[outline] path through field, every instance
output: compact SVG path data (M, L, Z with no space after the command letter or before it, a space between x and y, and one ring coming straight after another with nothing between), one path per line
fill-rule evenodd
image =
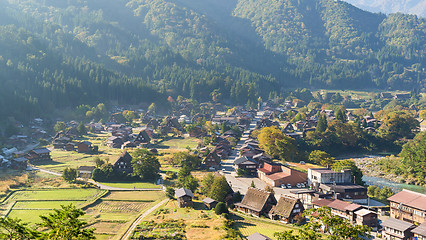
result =
M148 215L161 206L166 203L169 199L164 199L164 200L160 202L151 208L146 211L136 219L126 232L120 239L121 240L127 240L130 236L136 227L138 225L139 225L142 220Z

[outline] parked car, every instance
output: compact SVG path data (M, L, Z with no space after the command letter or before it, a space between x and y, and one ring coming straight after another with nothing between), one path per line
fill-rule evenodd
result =
M300 164L304 165L306 163L304 161L300 161Z
M301 188L301 184L299 183L297 183L296 186L297 188Z
M287 188L292 188L292 185L291 184L287 184Z
M281 188L285 189L286 187L286 185L285 184L281 184Z

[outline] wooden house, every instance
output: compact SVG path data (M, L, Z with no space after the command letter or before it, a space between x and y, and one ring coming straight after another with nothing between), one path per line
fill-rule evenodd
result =
M218 201L215 200L208 197L204 199L203 198L203 202L207 209L211 209L215 208L216 204L217 206Z
M192 207L193 205L193 201L191 200L195 197L194 196L191 190L184 188L180 188L175 191L175 195L177 199L179 207Z
M127 173L132 173L133 171L132 165L131 164L132 158L130 154L126 151L124 151L117 159L114 163L113 166L117 171Z
M81 166L77 169L79 177L85 178L89 178L88 179L92 177L92 174L94 170L97 167L91 166Z
M381 225L382 225L384 229L383 234L383 239L390 240L410 240L413 236L412 230L415 228L415 225L398 219L392 218L390 218L384 221L383 221Z
M293 131L295 130L293 126L290 122L286 122L282 127L283 130L281 130L285 133L295 132Z
M257 171L258 163L254 160L245 156L235 159L233 165L236 170L241 169L245 170L249 175L256 175Z
M373 230L377 230L379 226L378 220L377 213L366 209L361 209L354 212L356 217L355 219L355 223L358 225L365 225L372 228Z
M237 210L259 217L262 215L266 216L277 202L274 196L274 194L266 191L250 187L248 190L241 203L235 203Z
M247 239L248 240L272 240L272 239L266 236L256 232L257 233L253 233L253 234L248 236Z
M414 239L421 240L426 240L426 222L413 229L412 232L414 236Z
M220 165L221 159L216 153L214 150L213 152L209 153L204 159L202 163L203 164L207 167L205 168L213 168L218 169Z
M28 160L27 158L23 157L17 157L19 158L15 158L11 160L11 168L19 170L22 170L27 168Z
M90 152L92 151L92 143L88 141L84 141L77 144L77 150L79 153Z
M49 149L45 148L38 148L40 149L35 149L28 152L27 157L28 160L33 161L50 161L51 159L50 153L51 151Z
M122 138L120 137L114 136L112 136L108 138L106 142L106 145L111 148L121 148L121 146L124 142Z
M388 198L390 202L390 216L394 218L402 220L410 223L419 224L426 222L426 195L408 190L404 189L402 191Z
M142 143L149 143L151 139L147 131L148 130L142 130L142 132L141 130L135 139L135 142Z
M294 221L294 217L298 215L303 213L304 209L303 203L299 199L289 196L281 196L277 203L277 205L272 208L269 214L270 219L285 221L283 222L289 223L293 223Z

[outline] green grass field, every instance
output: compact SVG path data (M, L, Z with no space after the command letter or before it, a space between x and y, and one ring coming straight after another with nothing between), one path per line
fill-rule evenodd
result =
M39 215L48 213L54 211L51 209L60 209L62 205L69 205L71 203L80 208L86 205L96 198L105 193L105 191L97 189L51 189L47 190L30 190L18 191L12 194L4 203L1 207L4 208L16 202L12 209L7 216L12 217L16 217L21 219L25 222L33 224L40 222Z
M199 140L196 138L182 138L184 139L178 138L174 138L162 142L158 144L160 148L161 147L166 147L174 149L186 149L186 147L195 148L198 144Z
M54 189L50 190L31 190L19 191L13 194L7 201L26 200L90 200L98 196L104 192L103 190L95 189Z
M62 204L63 205L67 205L72 204L77 207L80 208L86 204L88 202L84 201L19 201L14 205L13 209L60 209Z
M53 212L53 210L31 210L25 209L27 210L13 210L9 213L8 217L22 219L23 222L32 224L42 222L39 220L41 220L39 216L42 215L46 215L49 213Z
M165 195L163 191L111 191L109 192L111 193L106 196L102 198L104 199L121 200L130 200L128 201L136 200L151 201L155 201L160 200L165 198Z
M277 223L273 223L268 221L264 221L261 219L252 219L248 217L244 217L244 219L242 220L237 220L235 225L236 229L237 229L241 231L242 235L246 237L256 232L260 233L274 239L274 236L273 236L275 232L280 232L290 230L297 230L297 228L290 225L285 225L278 222Z
M101 184L112 187L123 188L137 188L154 189L159 189L160 187L160 186L153 183L143 182L98 182Z

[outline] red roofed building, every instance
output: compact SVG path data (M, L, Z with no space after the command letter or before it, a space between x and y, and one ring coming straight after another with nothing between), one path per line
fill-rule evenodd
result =
M388 198L390 202L390 213L391 217L405 221L410 223L421 224L426 221L426 195L404 189L402 191Z
M295 186L299 183L305 183L307 180L307 174L290 168L284 166L280 164L274 163L269 163L265 162L263 168L257 169L258 177L263 181L269 185L275 187L281 186L283 184L287 185L288 184Z

